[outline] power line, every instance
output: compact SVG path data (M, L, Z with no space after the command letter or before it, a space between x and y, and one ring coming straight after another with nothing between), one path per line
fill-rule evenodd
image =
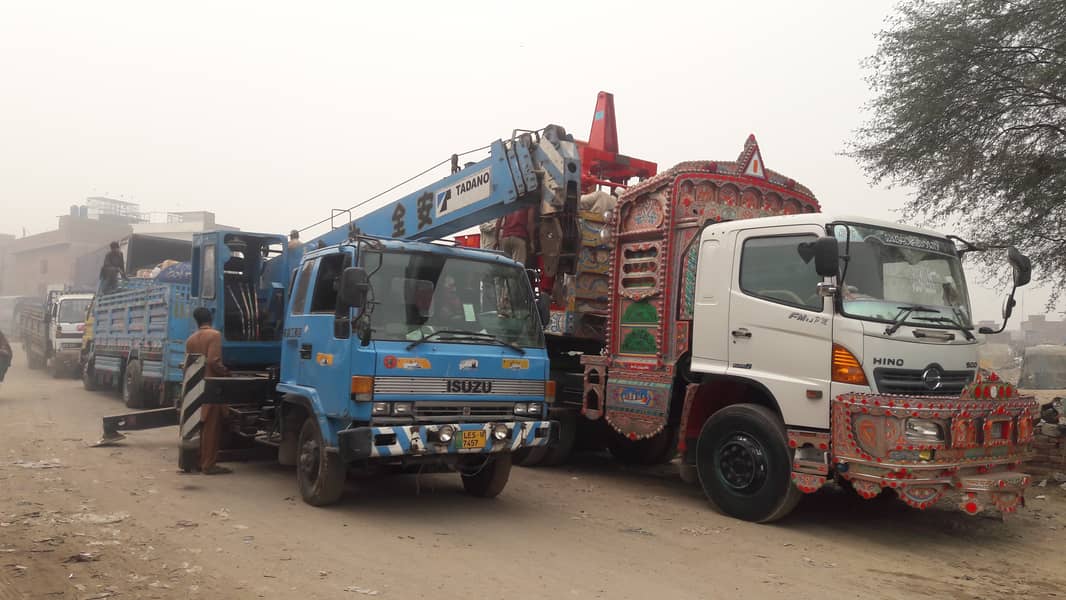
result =
M424 170L396 184L381 192L355 204L347 210L352 211L366 204L407 184L452 161L452 157L439 162ZM325 218L299 230L301 233L308 230L331 221L331 218ZM458 157L485 150L490 148L492 144L465 151L454 156Z

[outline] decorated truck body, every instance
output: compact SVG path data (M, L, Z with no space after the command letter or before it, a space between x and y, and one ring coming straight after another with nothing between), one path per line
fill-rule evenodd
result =
M822 215L811 191L765 166L753 136L735 162L685 162L626 190L606 215L582 213L582 251L550 320L553 369L561 393L552 415L562 421L563 441L592 424L605 424L612 453L630 462L665 462L680 452L683 478L699 481L708 497L725 512L747 520L770 521L788 514L800 496L835 478L867 498L893 488L906 503L924 509L952 488L962 493L962 507L971 514L989 506L1010 512L1020 504L1029 477L1017 470L1029 453L1035 404L999 382L976 384L978 357L960 256L976 247L933 232L897 224ZM1021 285L1028 280L1027 264L1015 264Z

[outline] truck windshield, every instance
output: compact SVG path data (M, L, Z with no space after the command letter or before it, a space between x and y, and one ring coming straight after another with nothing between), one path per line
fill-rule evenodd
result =
M901 315L905 315L903 323L925 327L954 328L958 326L968 329L972 327L968 293L961 263L953 243L947 239L898 230L864 225L834 225L834 235L842 245L850 239L849 262L841 295L844 314L848 316L891 323Z
M465 259L427 253L384 252L365 252L364 265L370 275L373 307L370 317L373 339L418 341L439 331L432 341L485 344L485 336L491 336L503 342L524 347L543 347L544 340L527 276L521 268L494 262ZM482 337L462 337L462 331Z
M80 323L85 321L87 309L91 301L88 299L69 299L60 301L58 312L58 321L65 323Z

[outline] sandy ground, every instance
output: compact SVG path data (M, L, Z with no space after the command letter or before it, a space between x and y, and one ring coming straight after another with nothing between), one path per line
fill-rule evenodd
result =
M495 501L465 497L457 475L408 476L354 481L341 505L319 510L299 501L293 470L263 463L235 464L235 474L217 477L177 473L174 428L133 433L121 448L89 448L100 435L100 416L124 411L114 395L84 392L76 380L57 381L24 368L19 356L0 392L0 600L48 598L400 598L480 596L518 598L912 598L918 595L941 598L1066 597L1066 493L1053 482L1029 493L1029 507L1005 522L995 515L968 517L945 506L919 513L893 501L865 501L833 487L805 499L793 515L776 525L753 525L728 518L710 509L697 488L681 483L670 469L625 469L598 455L580 457L570 467L513 471L509 487Z

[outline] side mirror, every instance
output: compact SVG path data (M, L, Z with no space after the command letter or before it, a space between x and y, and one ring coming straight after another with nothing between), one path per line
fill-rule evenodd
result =
M342 304L354 308L361 308L365 306L367 299L369 287L369 281L368 276L364 268L360 267L348 267L343 271L340 282L339 294L339 298Z
M1015 247L1011 246L1008 250L1008 258L1013 270L1013 283L1014 287L1022 287L1029 283L1031 278L1031 262L1029 258L1023 254Z
M818 275L824 277L837 276L839 268L839 248L837 240L833 237L823 236L812 242L806 242L799 244L798 253L805 263L809 263L813 259L815 263L815 269Z

